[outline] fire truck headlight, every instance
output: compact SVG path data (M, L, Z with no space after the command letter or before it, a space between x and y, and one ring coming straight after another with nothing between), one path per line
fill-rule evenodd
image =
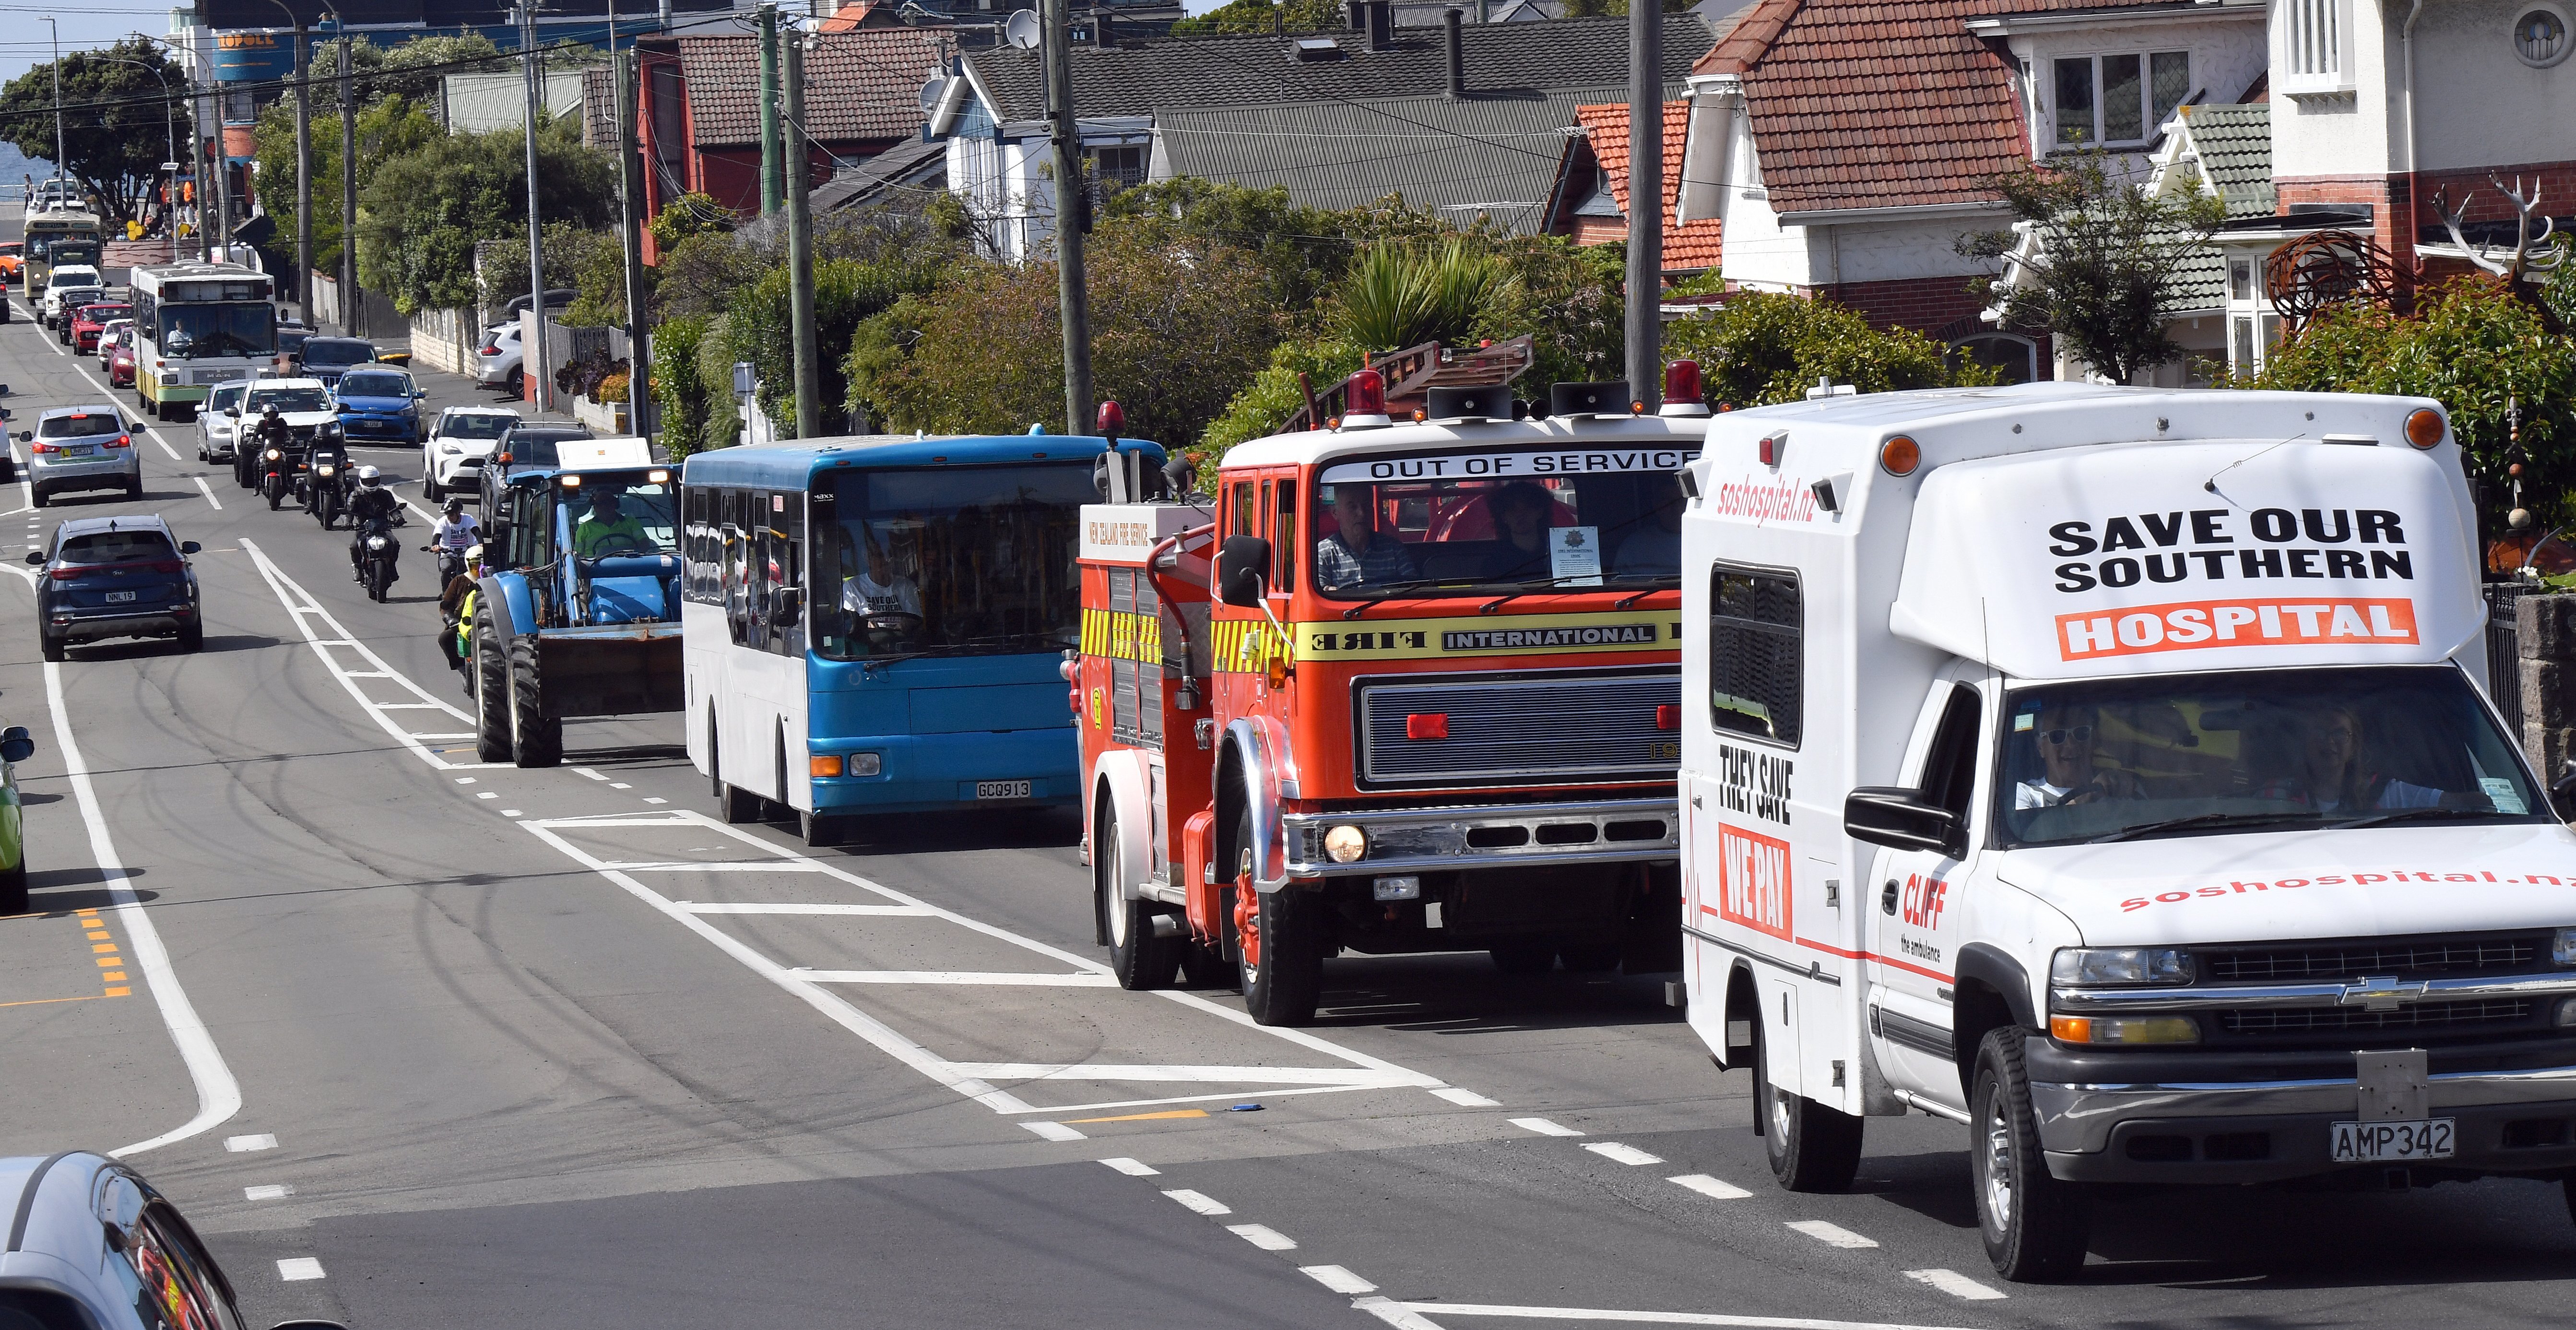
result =
M1337 863L1353 863L1363 858L1368 847L1365 833L1357 826L1345 824L1328 828L1323 839L1323 848L1328 858Z

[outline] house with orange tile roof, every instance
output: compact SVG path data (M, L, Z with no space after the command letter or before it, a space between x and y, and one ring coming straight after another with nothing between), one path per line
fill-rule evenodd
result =
M1548 207L1546 230L1584 245L1626 241L1628 233L1629 143L1630 108L1625 104L1583 105L1575 108L1579 134L1570 135ZM1663 131L1663 269L1668 277L1697 274L1720 266L1722 227L1715 216L1683 221L1675 217L1688 125L1689 105L1676 101L1665 104Z

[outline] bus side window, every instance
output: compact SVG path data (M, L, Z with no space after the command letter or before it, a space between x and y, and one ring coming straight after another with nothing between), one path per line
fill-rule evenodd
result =
M1271 589L1274 594L1293 593L1296 562L1296 479L1292 477L1275 483L1273 511L1273 567L1271 575Z
M806 580L804 573L804 493L788 492L772 495L773 510L770 523L772 535L775 582L773 598L786 591L798 591L800 601L796 613L774 624L772 647L780 655L802 656L806 637L805 625L810 616L810 600L802 595Z
M718 556L720 561L718 595L725 608L733 639L737 644L746 641L745 564L742 524L744 491L728 488L716 492L719 509Z

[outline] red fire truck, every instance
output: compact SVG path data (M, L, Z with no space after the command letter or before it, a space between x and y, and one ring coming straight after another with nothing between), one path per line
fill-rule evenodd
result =
M1545 412L1494 387L1434 389L1408 422L1389 419L1379 372L1364 369L1345 386L1346 413L1327 428L1252 440L1226 456L1211 498L1141 500L1153 477L1111 466L1112 501L1083 509L1081 648L1064 665L1082 741L1098 937L1125 987L1238 982L1256 1021L1288 1026L1312 1019L1325 961L1336 955L1487 949L1505 972L1679 968L1676 778L1679 739L1679 468L1698 456L1707 423L1695 364L1675 363L1662 412L1647 414L1623 383L1555 385Z

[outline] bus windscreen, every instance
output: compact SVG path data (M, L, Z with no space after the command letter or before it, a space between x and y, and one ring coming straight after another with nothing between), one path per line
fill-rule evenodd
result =
M273 308L265 302L238 304L180 304L164 302L158 308L158 331L155 340L159 353L181 359L274 355L276 348Z
M835 471L835 522L814 532L810 641L818 654L837 659L1057 651L1078 641L1079 595L1077 560L1080 505L1098 497L1087 461L1040 464L907 470Z

